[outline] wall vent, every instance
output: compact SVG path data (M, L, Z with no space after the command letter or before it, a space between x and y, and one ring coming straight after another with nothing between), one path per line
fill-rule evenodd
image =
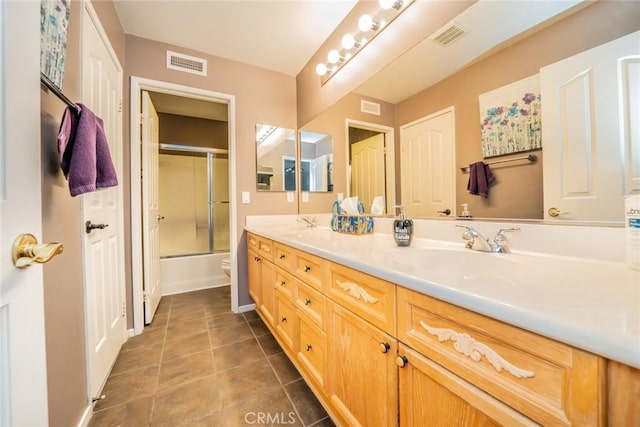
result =
M191 56L170 51L167 51L167 68L180 71L206 76L207 74L207 60Z
M361 112L375 115L380 116L380 104L368 101L362 100L361 101Z
M454 24L447 24L447 25L438 30L431 35L429 39L445 47L450 45L462 37L467 34L463 29Z

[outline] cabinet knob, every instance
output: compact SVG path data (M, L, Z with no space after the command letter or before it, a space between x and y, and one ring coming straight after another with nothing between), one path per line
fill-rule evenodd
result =
M306 344L306 351L311 351L312 349L313 348L311 344Z
M379 348L381 352L381 353L385 354L386 353L390 350L390 346L388 343L384 342L380 342L379 344Z
M281 323L282 321L283 323L287 321L287 319L284 315L281 319Z
M307 265L305 265L304 270L305 272L309 272L311 269L311 267Z
M285 254L281 254L279 258L282 260L284 260L286 258Z
M400 368L404 368L408 362L408 359L405 357L407 356L397 356L396 361L396 365Z
M280 283L281 286L285 286L286 284L286 283L283 279Z
M310 298L306 298L305 301L305 305L309 305L311 304L311 300Z
M257 262L261 261L261 258L256 256L255 255L254 260Z

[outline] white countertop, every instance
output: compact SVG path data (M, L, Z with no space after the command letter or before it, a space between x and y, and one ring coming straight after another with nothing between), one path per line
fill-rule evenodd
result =
M325 227L305 228L266 222L268 223L248 223L246 230L453 304L640 369L640 272L630 269L623 263L543 254L513 250L511 254L497 254L472 251L464 248L464 242L414 238L411 247L397 247L391 234L375 234L356 236L336 233Z

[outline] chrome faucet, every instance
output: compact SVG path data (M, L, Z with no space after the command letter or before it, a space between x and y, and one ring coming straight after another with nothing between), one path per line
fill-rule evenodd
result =
M314 217L305 216L301 216L297 218L297 220L298 222L303 221L307 223L307 227L310 228L315 228L317 225L317 219L314 215Z
M520 229L516 227L505 229L500 229L497 233L492 242L476 229L470 226L462 225L456 225L456 227L461 227L467 230L462 234L462 238L467 241L466 248L479 251L499 253L509 253L508 242L504 233L508 232L519 231Z

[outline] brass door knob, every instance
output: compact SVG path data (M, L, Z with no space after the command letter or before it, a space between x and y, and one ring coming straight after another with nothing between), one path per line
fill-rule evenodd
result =
M58 254L62 253L63 249L63 245L60 243L45 243L39 244L36 238L31 234L20 234L14 241L12 249L12 258L14 265L18 268L27 268L35 262L40 263L45 263Z
M552 207L548 209L548 212L549 216L553 217L557 217L561 215L566 215L570 213L568 212L561 212L558 208Z

